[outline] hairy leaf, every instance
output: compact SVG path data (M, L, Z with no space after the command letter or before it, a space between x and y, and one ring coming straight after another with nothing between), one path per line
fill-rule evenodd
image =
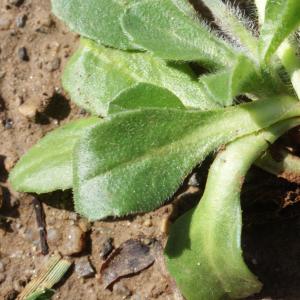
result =
M110 114L128 110L143 108L180 108L184 109L185 108L181 101L173 93L166 89L161 87L146 83L138 83L138 84L120 93L115 99L110 102L108 112Z
M123 49L133 49L135 48L123 32L120 24L119 19L128 4L138 2L138 0L100 0L52 0L52 10L54 14L65 22L74 31L97 42L105 45Z
M187 9L182 9L182 3L186 2L184 6L188 6L188 1L178 0L142 0L137 3L130 6L123 17L122 22L124 30L132 37L132 41L148 50L161 58L172 60L182 60L186 61L199 60L203 63L209 66L223 66L230 63L234 56L232 49L213 33L209 30L207 26L197 20L196 16L191 13L187 13Z
M248 92L256 93L259 88L259 78L257 72L254 67L252 62L244 56L239 56L235 64L229 69L220 71L214 74L206 75L200 77L200 82L203 86L206 91L208 98L214 99L215 101L224 106L232 105L234 98L240 94Z
M72 187L72 154L74 145L87 129L99 123L99 119L95 117L74 121L49 133L35 145L22 157L14 168L10 173L9 180L15 189L15 190L25 192L45 193L60 189L64 190Z
M261 59L268 61L275 52L280 45L289 34L295 30L296 30L300 23L300 0L268 0L266 4L265 11L265 15L264 22L261 29L260 39L259 43Z
M251 21L247 20L243 13L236 7L235 9L228 1L227 5L220 0L201 0L211 11L214 16L217 23L225 33L231 37L233 41L238 43L242 48L246 54L255 60L257 59L258 49L258 45L257 40L251 32L254 26Z
M261 133L243 137L226 146L225 150L219 153L210 169L205 190L199 205L195 210L190 211L178 219L172 227L166 249L167 265L171 274L175 279L184 296L189 300L204 300L209 299L214 300L232 298L244 298L260 290L261 284L249 270L243 260L240 240L241 236L242 216L240 204L240 191L246 174L251 165L272 142L292 126L299 124L300 119L282 122ZM194 283L201 282L201 288Z
M275 122L284 116L290 116L297 113L297 101L293 98L286 97L259 101L226 109L206 112L169 109L151 109L137 110L114 115L110 120L105 121L94 127L80 140L75 148L74 157L74 189L75 207L78 212L92 220L99 219L109 216L122 216L131 213L151 210L162 204L166 199L174 193L182 181L195 165L203 160L205 156L217 147L238 137L258 130Z
M160 86L169 90L179 98L185 106L206 110L218 107L219 106L204 95L201 87L197 81L196 77L188 66L183 64L177 65L168 63L149 54L143 53L124 52L119 50L108 49L100 46L88 40L82 40L82 44L80 48L70 60L65 70L63 77L63 85L70 95L73 101L90 112L97 115L106 115L109 103L121 92L136 85L138 83L142 82Z

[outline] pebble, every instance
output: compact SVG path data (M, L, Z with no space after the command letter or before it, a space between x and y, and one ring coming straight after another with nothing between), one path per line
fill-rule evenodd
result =
M197 173L193 173L188 182L189 187L190 186L194 186L196 187L200 186L200 184L198 178Z
M6 18L2 18L1 16L0 21L0 30L5 30L9 29L9 28L11 24L11 20Z
M143 226L147 227L151 227L153 224L151 219L147 219L143 222Z
M58 70L60 66L61 62L60 58L57 57L55 58L51 61L47 67L48 71L52 72Z
M25 103L20 106L19 107L18 109L21 114L22 115L27 118L31 119L31 118L35 117L37 111L37 107L36 106L32 104Z
M113 292L118 295L122 297L121 299L125 299L130 296L131 296L132 292L122 283L121 282L117 282L114 286L113 288Z
M100 255L100 257L104 260L106 259L113 250L114 249L113 242L113 238L108 238L103 244L102 249Z
M16 25L18 28L22 28L25 27L27 19L27 15L21 14L23 15L18 15L16 18Z
M87 257L82 257L84 258L79 259L77 263L76 261L75 268L75 272L77 273L78 277L83 278L87 278L92 277L95 273L94 269L89 260Z
M29 58L27 50L25 47L22 47L18 49L18 54L19 58L23 61L29 61Z
M68 255L77 254L83 251L85 244L85 234L79 227L75 225L70 225L72 226L67 226L64 233L63 242L61 247L60 250L63 255Z
M13 127L13 120L9 118L8 118L4 120L3 123L5 129L12 129Z

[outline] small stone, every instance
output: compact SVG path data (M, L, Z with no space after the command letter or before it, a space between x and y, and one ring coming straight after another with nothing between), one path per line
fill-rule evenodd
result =
M19 58L23 61L29 61L29 58L27 50L25 47L22 47L18 49L18 54Z
M21 105L18 109L21 114L25 117L30 119L34 117L35 117L37 111L37 107L35 105L31 104L29 104L25 103Z
M143 222L143 226L147 227L151 227L153 224L152 225L152 220L151 219L147 219Z
M84 258L79 259L77 263L76 261L75 268L75 272L77 273L78 277L83 278L87 278L92 277L95 273L94 269L89 260L87 257L82 257Z
M122 283L121 282L117 282L114 286L113 288L113 292L117 295L121 296L122 298L120 299L125 299L130 296L131 296L132 292Z
M61 62L60 58L57 57L55 58L51 61L47 67L48 71L52 72L58 70L60 66Z
M193 173L188 182L189 187L190 186L194 186L196 187L200 186L200 185L199 181L197 177L197 173Z
M85 219L80 219L78 225L81 229L83 232L87 232L91 229L91 225L90 222L89 222Z
M13 120L9 118L8 118L4 120L3 123L5 129L12 129L13 127Z
M85 234L79 227L75 225L71 225L66 228L64 234L63 242L62 246L60 250L63 255L70 255L77 254L83 251L85 244Z
M22 14L22 15L17 16L16 19L16 25L18 28L22 28L25 27L27 19L27 15Z
M112 238L108 238L103 244L102 249L100 255L100 257L104 260L105 260L113 250L114 248L113 244L113 240Z
M1 17L0 20L0 30L7 30L9 29L11 24L11 20L6 18Z

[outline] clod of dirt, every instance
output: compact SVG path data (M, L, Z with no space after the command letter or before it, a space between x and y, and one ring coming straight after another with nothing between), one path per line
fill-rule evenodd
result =
M113 238L109 238L107 239L106 239L102 246L102 249L100 253L100 257L105 260L113 250L114 249L113 242Z
M95 273L94 269L89 260L88 257L82 257L76 262L75 267L75 272L77 273L78 277L83 278L87 278L92 277Z
M21 105L18 109L21 114L22 115L27 118L31 119L31 118L35 117L37 111L37 107L35 105L31 104L30 104L25 103Z
M27 61L25 62L29 61L29 58L27 50L25 47L22 47L18 49L18 58L19 56L20 60L25 61Z
M8 30L10 27L12 21L8 18L1 17L0 20L0 30Z
M61 246L60 250L63 255L71 255L80 253L84 250L85 244L85 234L79 227L75 225L72 225L65 228L65 229L62 246Z
M56 57L48 64L50 65L47 65L47 69L50 73L51 72L58 70L60 68L61 60L60 58Z
M110 287L119 279L125 276L132 275L136 274L152 265L155 261L155 257L152 252L150 247L137 240L130 239L125 242L111 254L109 258L105 262L102 266L100 273L102 277L102 281L105 287L106 288Z
M25 27L27 19L27 15L25 14L21 14L23 15L18 15L16 18L16 25L18 28L22 28Z

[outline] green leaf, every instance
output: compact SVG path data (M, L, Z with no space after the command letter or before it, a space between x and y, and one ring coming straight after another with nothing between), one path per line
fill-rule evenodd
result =
M220 71L214 74L205 75L200 77L200 82L203 86L206 91L208 97L215 100L218 103L224 106L232 105L234 98L239 95L245 93L250 92L257 93L259 87L259 83L260 79L258 74L253 63L247 58L243 56L239 56L235 64L231 67L225 70Z
M122 24L125 31L132 37L132 41L160 57L165 59L186 61L199 60L204 64L208 66L221 66L228 65L234 57L234 51L212 32L205 24L198 21L194 13L191 13L192 7L188 8L188 1L178 0L142 0L137 3L130 6L122 18Z
M249 20L248 21L240 10L236 7L235 9L228 1L226 4L219 0L201 0L211 11L214 17L216 22L220 27L227 35L231 36L232 40L242 46L242 49L247 55L257 61L258 47L258 43L252 32L254 28L254 24Z
M82 40L80 49L74 55L70 60L65 70L63 77L63 85L75 103L96 115L106 115L108 108L110 102L123 91L134 86L138 83L148 83L162 87L169 90L177 96L185 106L207 110L218 107L218 105L206 97L196 77L188 66L184 64L177 65L168 63L147 53L132 53L102 47L88 40Z
M74 121L49 133L28 151L19 161L10 173L9 180L15 190L25 192L45 193L60 189L63 190L68 189L72 187L72 154L74 145L87 129L99 123L99 119L95 117Z
M171 108L184 109L184 106L177 96L168 90L151 84L145 83L138 83L138 84L120 93L115 99L110 102L108 112L109 114L116 113L123 111L136 109L143 108Z
M55 291L50 289L45 289L37 291L36 291L26 298L26 300L48 300L52 299L53 294L54 296Z
M242 215L240 204L240 191L246 174L251 165L271 143L288 129L299 124L300 118L282 122L258 134L243 137L226 146L225 150L218 154L210 169L204 193L197 208L190 211L178 219L172 227L166 249L167 267L187 300L209 300L244 298L261 290L261 284L249 270L243 260L241 245L241 237ZM201 282L201 288L195 283Z
M265 20L262 26L261 31L259 44L261 59L267 61L269 61L271 57L275 52L282 42L287 38L289 34L296 30L300 23L300 0L268 0L265 9Z
M286 97L263 100L219 110L206 112L170 109L147 109L131 111L113 115L111 118L92 128L76 145L74 155L74 188L75 210L93 221L109 216L121 216L132 213L152 210L160 205L170 196L174 193L180 184L196 164L202 161L209 153L222 144L225 144L238 137L261 129L277 121L284 116L291 116L299 111L297 100L293 98Z
M133 49L137 47L132 44L122 30L119 20L126 7L128 4L137 2L138 0L93 0L52 0L52 9L53 13L67 24L70 28L72 30L99 43L121 49Z

